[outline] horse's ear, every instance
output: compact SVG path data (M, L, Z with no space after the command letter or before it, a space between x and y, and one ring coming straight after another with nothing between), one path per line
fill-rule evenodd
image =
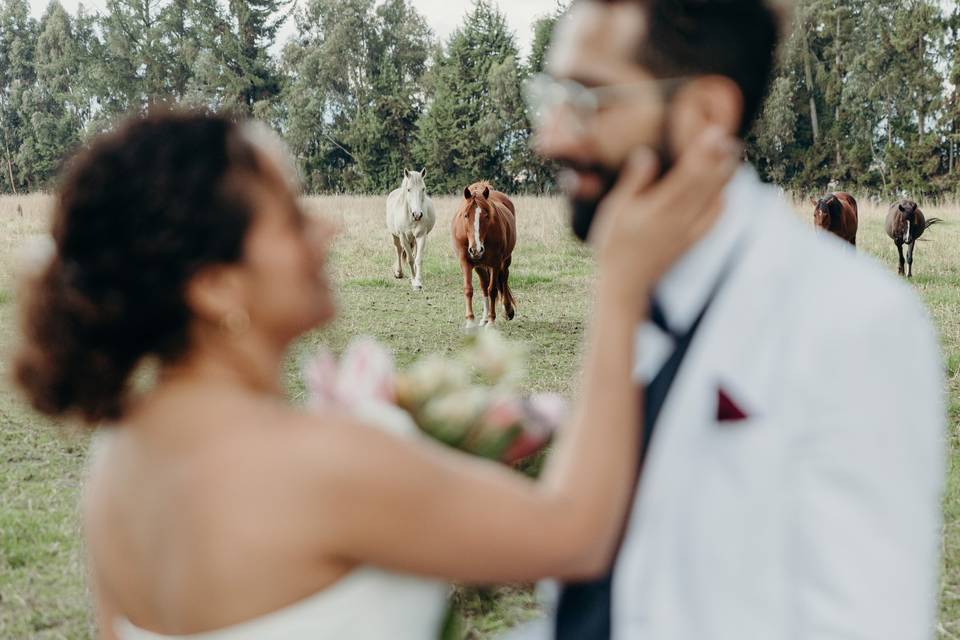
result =
M906 212L906 210L903 204L901 202L898 206L900 212Z
M483 192L483 196L485 199L489 198L490 192L490 191L489 187L485 187Z
M469 200L472 198L472 194L468 186L464 190L464 195L465 199Z
M422 178L425 178L426 174L426 171L425 166L421 171L420 173Z

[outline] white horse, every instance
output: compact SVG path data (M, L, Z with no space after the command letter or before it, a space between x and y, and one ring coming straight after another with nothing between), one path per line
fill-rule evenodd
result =
M411 285L416 290L422 289L422 264L426 238L435 225L436 217L434 206L426 191L424 179L425 169L419 172L405 170L401 187L390 193L387 199L386 212L387 227L393 237L397 258L394 274L397 279L403 279L403 259L407 260L411 270Z

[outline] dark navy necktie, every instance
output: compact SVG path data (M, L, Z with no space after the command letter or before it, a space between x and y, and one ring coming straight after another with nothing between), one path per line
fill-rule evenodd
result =
M608 640L611 636L611 604L613 580L613 566L607 574L595 580L564 585L559 600L556 618L556 640ZM714 291L693 323L686 332L679 334L671 329L662 309L656 300L651 300L650 321L674 339L674 350L655 376L644 389L642 407L642 436L637 468L637 479L650 443L657 419L696 332L714 297Z

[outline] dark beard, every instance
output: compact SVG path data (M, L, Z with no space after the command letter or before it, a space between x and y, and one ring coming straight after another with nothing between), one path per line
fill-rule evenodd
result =
M601 178L603 186L599 194L594 198L571 198L572 217L571 224L574 235L582 242L586 241L600 204L612 190L616 184L621 173L620 169L612 170L603 167L595 166L588 169L591 173L595 173Z
M571 224L574 235L581 241L586 242L598 209L603 200L607 197L617 184L623 170L622 166L615 169L611 169L600 165L586 165L575 163L562 163L567 167L577 171L594 174L600 177L602 184L602 189L595 199L571 198L572 216ZM673 161L669 154L665 151L666 143L662 142L654 151L658 157L657 181L672 167Z

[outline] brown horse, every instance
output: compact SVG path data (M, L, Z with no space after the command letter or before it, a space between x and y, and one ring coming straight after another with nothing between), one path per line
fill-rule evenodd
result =
M497 297L501 295L507 319L513 319L515 312L515 302L509 286L509 269L517 239L515 209L510 199L503 193L493 190L489 182L483 181L474 184L464 190L464 201L452 222L452 236L463 274L467 328L474 326L473 297L473 270L477 271L484 297L484 318L479 325L493 325L496 320Z
M849 193L837 192L819 200L811 200L815 206L814 215L814 223L817 228L821 228L856 246L856 237L858 226L858 206L856 201Z
M938 218L931 218L927 220L916 202L904 199L892 205L888 212L885 225L888 236L895 242L899 255L898 274L905 275L904 264L908 264L906 276L912 278L913 253L916 240L924 233L927 228L942 221ZM904 243L908 247L906 260L905 261L903 250Z

